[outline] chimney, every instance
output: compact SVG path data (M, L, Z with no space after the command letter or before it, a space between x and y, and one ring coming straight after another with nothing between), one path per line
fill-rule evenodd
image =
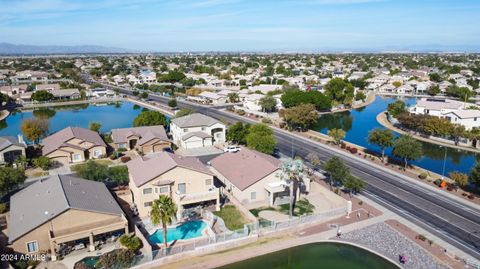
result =
M18 134L17 137L19 143L22 144L26 145L26 143L25 142L22 134Z

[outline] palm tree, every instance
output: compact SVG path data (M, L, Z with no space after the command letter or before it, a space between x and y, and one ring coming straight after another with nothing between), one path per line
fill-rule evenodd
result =
M229 93L227 96L229 100L230 103L234 103L238 101L239 97L238 93L232 92L233 93Z
M158 225L162 222L163 232L163 239L165 247L165 252L168 246L167 241L167 225L170 225L177 212L177 207L173 201L172 198L164 195L160 195L158 199L154 200L150 214L151 221L153 225Z

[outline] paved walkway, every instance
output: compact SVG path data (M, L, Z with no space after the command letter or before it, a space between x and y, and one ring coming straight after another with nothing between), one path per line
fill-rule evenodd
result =
M457 149L464 150L477 153L480 153L480 150L472 147L463 146L447 143L440 141L423 137L419 135L409 132L408 132L396 127L388 121L385 110L376 116L376 120L384 127L398 133L405 135L409 135L415 138L415 139L434 144L446 147Z

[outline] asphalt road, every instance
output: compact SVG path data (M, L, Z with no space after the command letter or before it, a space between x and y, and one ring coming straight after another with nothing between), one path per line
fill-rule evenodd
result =
M405 179L400 174L383 169L355 156L340 152L325 145L321 145L300 137L278 130L274 130L277 141L277 146L282 153L286 155L294 154L305 158L309 152L316 152L323 162L334 156L339 156L349 167L354 175L364 180L368 185L363 194L376 202L418 225L467 253L480 261L480 212L475 208ZM254 123L253 121L237 115L210 107L198 105L188 102L178 101L178 106L182 108L190 108L200 113L231 122L240 121ZM168 102L168 98L150 94L149 99L163 103ZM128 90L120 89L121 93L130 94Z

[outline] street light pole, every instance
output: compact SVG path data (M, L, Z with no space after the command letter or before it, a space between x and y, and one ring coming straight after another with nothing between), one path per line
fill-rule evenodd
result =
M444 149L444 160L443 164L442 177L441 179L443 180L444 179L445 171L446 163L447 153L447 149L448 148L444 147L445 151Z

